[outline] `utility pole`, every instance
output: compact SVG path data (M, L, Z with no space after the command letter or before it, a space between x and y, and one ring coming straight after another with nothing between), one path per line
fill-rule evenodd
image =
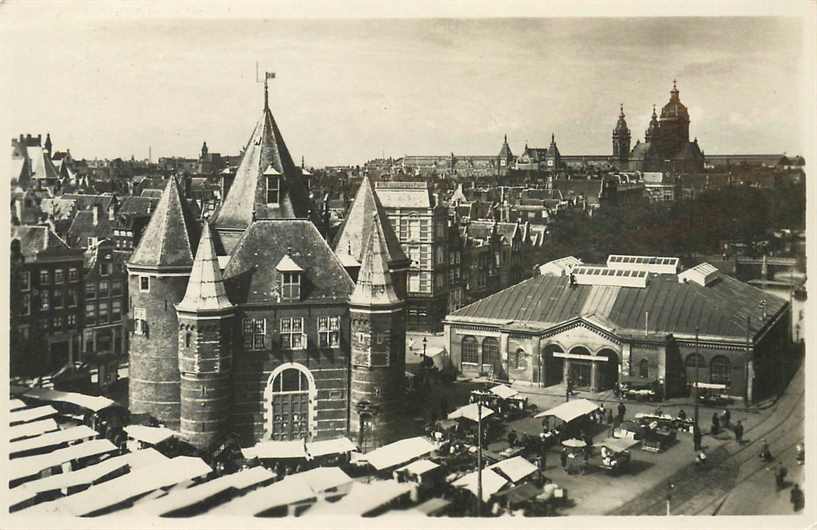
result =
M666 515L669 516L671 515L671 503L672 491L675 487L674 483L670 482L669 484L668 482L668 488L666 498Z
M482 413L482 396L480 396L477 401L478 407L478 452L477 456L478 462L478 479L477 490L478 488L477 497L477 517L481 517L482 513L482 429L481 425Z
M700 364L699 343L699 328L696 326L695 343L695 363L696 367L694 389L694 409L695 429L698 429L699 413L699 368Z

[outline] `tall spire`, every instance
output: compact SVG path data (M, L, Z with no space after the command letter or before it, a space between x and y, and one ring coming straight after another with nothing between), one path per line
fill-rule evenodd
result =
M355 288L350 299L350 304L358 306L393 306L402 302L395 292L388 264L388 252L386 248L385 237L383 227L377 214L373 213L368 222L373 225L363 249L362 263Z
M199 229L195 217L184 200L176 178L170 177L138 245L132 255L128 265L140 267L191 267L198 243Z
M364 176L334 246L336 254L341 254L345 252L354 257L358 262L362 262L365 252L365 247L374 225L370 220L373 215L379 218L378 224L389 227L384 236L387 252L387 258L393 270L408 266L408 261L392 228L389 224L388 218L375 192L368 176Z
M205 312L222 311L234 307L227 295L208 223L205 223L191 272L190 277L184 297L180 303L176 305L177 310L196 313Z
M220 231L227 229L243 230L253 222L252 212L256 211L256 219L298 219L310 218L310 202L307 188L300 169L295 165L268 105L268 79L274 79L275 73L266 73L265 78L265 108L245 148L232 185L214 221L214 228Z

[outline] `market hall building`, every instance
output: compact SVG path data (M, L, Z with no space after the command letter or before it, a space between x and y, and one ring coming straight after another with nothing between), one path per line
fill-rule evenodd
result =
M780 357L786 349L789 304L725 274L705 263L681 272L676 258L633 256L609 256L606 266L577 265L562 275L539 275L453 312L444 320L445 336L453 363L464 377L489 376L505 380L547 386L572 380L576 388L598 392L612 387L621 379L635 377L662 384L666 396L683 395L693 381L726 385L726 394L754 402L776 387Z

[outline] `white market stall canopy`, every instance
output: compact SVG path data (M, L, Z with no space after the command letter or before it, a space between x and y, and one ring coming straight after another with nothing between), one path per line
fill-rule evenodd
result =
M585 415L599 408L599 406L592 402L585 399L576 399L561 404L546 411L541 412L535 415L536 418L550 416L554 416L566 423Z
M79 493L60 500L60 509L64 508L70 513L76 516L82 516L94 513L127 501L137 496L165 487L172 486L181 482L209 474L212 470L202 459L193 457L179 456L164 462L135 471L107 482L100 488L93 487Z
M480 417L479 406L477 403L470 403L470 404L463 406L448 414L448 419L455 419L464 418L478 423ZM495 411L485 406L481 406L481 418L484 419L492 415Z
M10 412L29 407L26 403L19 399L11 399L9 402L9 407L8 409Z
M606 447L615 452L622 452L627 450L640 443L639 440L619 438L608 438L601 442L593 445L596 447Z
M9 441L13 442L19 440L59 430L57 423L51 418L47 419L26 423L16 425L8 429Z
M147 448L133 452L127 453L123 455L111 457L105 460L105 462L111 461L122 462L128 465L131 471L155 465L171 459L162 454L155 449L151 448Z
M162 427L153 427L141 425L127 425L124 429L129 438L152 445L157 445L175 436L182 437L178 432Z
M273 483L265 487L260 488L219 506L207 512L207 515L221 515L254 516L277 507L301 503L316 498L316 494L305 481L290 481L288 477L280 481Z
M715 390L726 390L728 385L723 384L719 384L699 382L692 382L692 386L696 388Z
M14 425L22 423L26 423L58 415L58 411L49 405L40 407L21 409L10 413L10 425Z
M413 486L407 483L399 483L393 480L385 480L383 481L376 481L369 484L357 482L354 483L349 493L339 501L333 503L323 502L312 507L305 515L310 516L363 516L389 503L410 492Z
M270 440L259 442L253 447L241 449L245 458L275 459L292 458L307 458L306 446L303 439L287 441Z
M490 392L501 398L505 399L509 399L518 396L519 391L502 384L491 387Z
M440 466L436 463L427 459L422 459L413 462L394 471L399 472L405 471L410 475L420 476L428 472L439 468Z
M501 461L489 466L488 469L499 471L509 478L513 483L517 483L527 477L536 472L538 468L522 456L518 456Z
M69 392L40 388L29 388L19 393L21 396L45 401L69 403L89 410L95 412L111 406L119 405L114 401L102 396L92 396L74 392Z
M347 437L341 437L340 438L306 443L306 451L309 457L312 458L333 454L340 454L349 453L356 450L357 448Z
M491 496L500 491L508 482L505 478L490 469L483 469L482 474L482 501L487 502ZM453 482L453 486L464 488L477 495L478 491L478 472L475 471L464 476Z
M98 434L95 430L85 425L81 425L63 430L59 430L43 434L33 437L13 442L9 446L9 454L14 455L23 452L32 450L43 449L51 446L64 444L81 440L97 438Z
M207 500L230 488L240 491L256 486L263 483L272 481L276 475L271 471L261 466L238 471L186 489L171 491L166 495L137 505L135 509L157 516L162 516L194 505Z
M110 459L75 471L66 472L39 479L23 484L19 489L23 489L31 492L35 494L66 488L91 484L96 481L108 475L123 469L128 465L126 461Z
M377 470L381 470L406 463L415 459L426 455L436 449L436 446L430 441L423 437L414 437L397 441L377 449L365 455L365 459Z
M119 450L113 443L106 439L97 439L53 451L49 453L27 457L15 459L9 463L8 479L11 481L31 476L51 467L58 466L71 461Z

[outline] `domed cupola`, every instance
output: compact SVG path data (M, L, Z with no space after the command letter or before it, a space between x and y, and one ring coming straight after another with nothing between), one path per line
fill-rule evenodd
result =
M688 109L680 102L679 93L675 79L673 83L673 88L670 93L671 95L669 102L662 108L660 120L662 121L669 120L678 120L689 121Z

